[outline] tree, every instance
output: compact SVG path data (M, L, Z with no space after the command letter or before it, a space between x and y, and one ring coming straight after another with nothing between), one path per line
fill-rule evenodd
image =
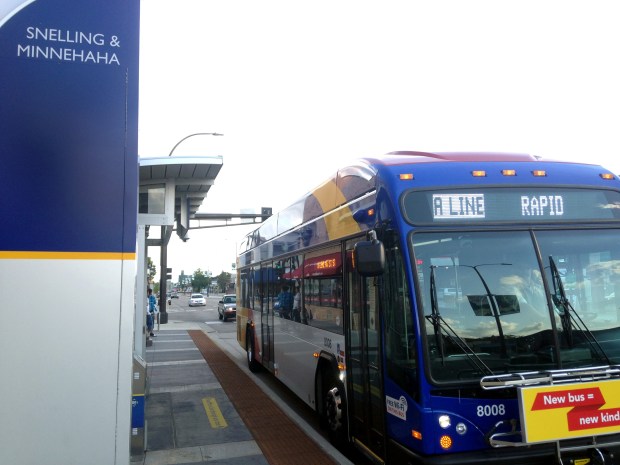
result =
M206 287L207 289L210 284L211 278L209 277L199 268L193 274L191 282L192 288L194 292L199 292Z
M224 293L227 292L228 286L231 281L231 274L223 271L217 276L216 280L219 290Z
M157 272L157 269L151 258L152 257L148 257L147 266L147 284L148 284L152 283Z

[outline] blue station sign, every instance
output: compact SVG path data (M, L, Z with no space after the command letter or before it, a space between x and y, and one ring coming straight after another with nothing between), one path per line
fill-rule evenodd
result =
M0 229L0 252L52 252L134 254L135 246L138 163L137 146L139 30L130 18L139 18L139 0L33 0L25 1L5 0L0 7L0 149L3 165L0 171L0 213L6 226Z

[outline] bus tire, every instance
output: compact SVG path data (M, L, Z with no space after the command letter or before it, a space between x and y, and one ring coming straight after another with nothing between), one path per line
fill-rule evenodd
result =
M324 390L323 399L324 403L322 424L326 427L329 439L332 444L337 447L341 447L345 445L347 440L347 414L345 393L343 384L334 376L328 376L327 381L324 385Z
M249 328L246 333L246 356L248 364L248 367L251 372L256 373L260 371L261 365L256 361L255 357L255 353L253 332Z

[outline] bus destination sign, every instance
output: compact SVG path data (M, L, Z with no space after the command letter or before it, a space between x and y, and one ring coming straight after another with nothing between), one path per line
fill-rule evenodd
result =
M457 193L455 194L433 194L432 200L433 204L433 219L458 219L485 218L485 194ZM562 195L542 195L538 196L520 195L521 217L540 216L564 216L564 199Z
M433 202L433 217L436 219L446 219L485 218L485 203L484 194L470 194L448 193L446 194L433 194L432 200Z
M518 221L537 222L580 221L591 221L620 219L620 193L616 191L589 189L551 188L511 188L466 189L433 191L410 191L403 198L403 208L407 219L413 224L455 222L459 223L476 222L497 222Z

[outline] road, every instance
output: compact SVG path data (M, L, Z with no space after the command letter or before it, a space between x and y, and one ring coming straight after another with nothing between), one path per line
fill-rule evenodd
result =
M246 352L238 345L236 333L236 323L234 319L224 322L218 319L217 304L223 294L210 295L206 299L207 303L205 307L188 307L189 295L179 294L179 298L173 298L167 309L168 317L167 329L172 329L176 323L194 323L204 331L239 365L244 367L248 372L247 367ZM269 373L265 371L250 376L258 383L272 391L272 398L278 399L283 403L309 426L305 429L326 438L325 432L320 429L316 413L282 384L279 380ZM368 465L371 463L355 451L342 452L356 465Z

